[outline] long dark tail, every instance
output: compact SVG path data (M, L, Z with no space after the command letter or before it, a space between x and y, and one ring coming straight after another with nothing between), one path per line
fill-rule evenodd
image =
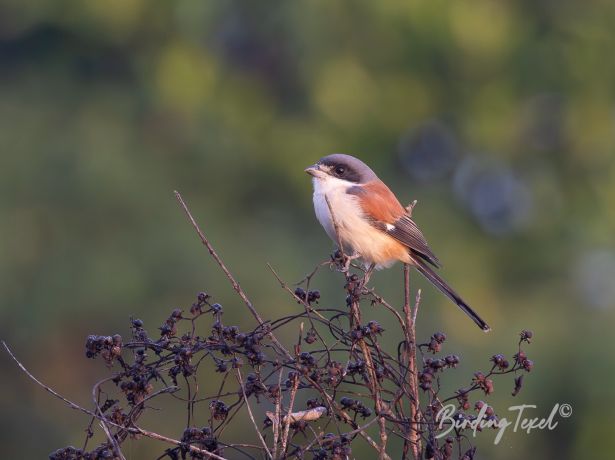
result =
M435 286L448 297L476 323L482 330L486 332L490 331L490 327L485 322L448 284L435 272L428 266L421 261L415 259L415 266L419 272L420 272Z

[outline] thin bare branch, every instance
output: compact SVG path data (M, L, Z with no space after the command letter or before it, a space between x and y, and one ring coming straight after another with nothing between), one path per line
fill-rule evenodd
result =
M71 408L84 413L102 422L101 416L71 401L40 381L32 374L28 370L15 356L4 340L2 344L13 360L28 377L48 392L65 403ZM120 429L125 429L134 434L140 434L144 436L162 441L179 446L184 445L179 441L135 426L128 428L105 419L107 424ZM203 455L207 458L218 460L227 460L225 458L193 446L188 446L188 449L192 452Z
M252 412L245 390L244 382L241 373L239 369L236 369L239 384L240 384L243 397L250 419L262 445L270 459L273 458L271 453L257 425Z
M284 432L282 438L282 442L280 451L282 458L286 458L286 453L289 434L290 426L291 425L290 421L294 404L295 398L297 391L299 383L299 379L298 378L293 381L293 385L291 388L289 405L287 414L283 421L284 425Z
M491 368L477 373L451 395L443 394L443 381L460 361L456 355L439 355L447 336L441 332L434 333L425 343L417 343L416 323L422 293L419 289L412 304L409 265L403 267L403 308L396 308L365 285L371 271L350 262L358 255L344 255L339 225L327 199L339 249L328 263L343 273L345 304L322 307L321 292L313 287L322 275L320 264L302 279L301 286L291 288L268 263L269 268L283 289L291 295L293 312L265 322L201 230L179 193L175 196L200 239L259 325L246 329L226 323L223 309L207 292L199 292L189 309L175 308L159 328L159 338L146 332L142 320L130 318L132 340L124 341L120 335L89 335L85 345L86 357L102 359L110 372L92 387L93 410L83 408L40 382L17 360L5 342L1 342L10 356L33 381L70 407L90 416L82 453L70 446L50 454L51 459L109 456L123 460L124 441L144 436L171 444L158 459L188 457L224 460L229 454L232 458L287 460L294 458L352 458L366 442L380 460L390 460L390 438L404 442L400 458L465 458L462 446L474 456L469 437L459 428L452 440L438 440L437 408L452 400L465 410L472 406L469 397L472 392L492 393L494 376L532 370L533 364L520 346L531 341L532 332L522 331L511 364L501 354L491 356ZM179 441L138 427L135 422L144 414L157 410L150 402L167 393L187 410L187 422ZM229 441L242 417L244 406L261 445ZM399 337L394 348L380 338L384 330L374 314L392 316L395 320L386 322L388 337ZM85 449L99 426L106 439L87 453ZM216 372L221 377L212 385L200 385L199 378ZM255 418L255 406L267 416L261 429ZM515 378L513 393L521 391L523 374ZM386 308L361 309L362 304L381 305ZM371 420L362 426L356 421L360 418ZM212 388L211 393L201 394L200 389ZM287 339L284 346L274 334ZM205 427L197 424L201 418L207 420ZM234 387L233 373L241 389ZM180 389L188 394L172 394ZM451 449L459 454L451 456ZM408 208L409 215L415 203Z
M253 316L262 327L265 323L263 319L254 307L251 301L235 278L226 266L221 258L215 250L199 226L179 192L174 191L177 200L184 211L188 219L197 233L202 243L207 249L215 261L222 270L236 292L242 300ZM289 359L292 359L292 356L272 333L271 335L272 341L286 354Z

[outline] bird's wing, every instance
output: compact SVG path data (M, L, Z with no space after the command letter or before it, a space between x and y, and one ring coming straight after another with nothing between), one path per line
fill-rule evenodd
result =
M395 196L384 183L379 182L371 185L349 187L347 193L357 196L361 208L374 227L388 234L407 247L415 255L436 267L440 267L440 262L428 245L423 234L408 214L407 210L401 205Z
M392 224L386 225L386 229L387 233L403 244L409 247L411 251L423 259L436 267L440 267L440 262L429 246L424 236L421 231L407 213Z

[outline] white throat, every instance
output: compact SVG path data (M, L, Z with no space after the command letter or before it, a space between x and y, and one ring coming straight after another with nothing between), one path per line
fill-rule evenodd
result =
M313 199L316 216L330 238L337 243L337 237L334 226L325 197L327 197L335 215L335 220L340 229L351 219L355 218L360 218L361 211L355 197L347 193L348 188L354 185L350 182L326 175L325 177L314 177L313 182L314 192Z

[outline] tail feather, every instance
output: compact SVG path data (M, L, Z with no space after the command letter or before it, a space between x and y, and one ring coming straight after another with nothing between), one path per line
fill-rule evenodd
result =
M422 262L415 259L415 266L419 272L425 276L430 282L448 297L485 332L490 331L490 327L486 323L449 285L431 268Z

